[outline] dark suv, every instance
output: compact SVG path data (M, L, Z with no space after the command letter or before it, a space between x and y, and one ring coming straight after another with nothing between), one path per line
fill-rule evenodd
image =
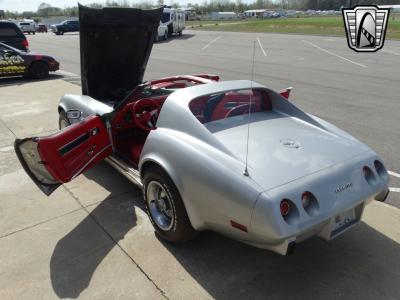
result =
M61 35L67 32L78 32L79 30L79 21L77 20L67 20L58 24L52 25L51 28L53 32L57 35Z
M28 51L28 42L25 36L20 29L15 23L6 21L0 21L0 42L4 43L13 47L24 51Z

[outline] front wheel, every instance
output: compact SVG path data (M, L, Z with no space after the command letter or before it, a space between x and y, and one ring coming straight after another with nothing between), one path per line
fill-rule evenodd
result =
M152 167L146 171L143 177L143 190L146 208L147 213L157 234L164 239L170 242L177 243L183 243L193 238L197 234L191 224L182 200L178 191L173 182L165 172L158 168Z
M48 77L49 73L49 68L47 64L45 62L39 61L40 62L35 62L30 66L29 71L31 76L36 79L40 79Z
M64 110L61 110L61 111L59 115L59 128L60 130L67 127L71 125L71 124Z

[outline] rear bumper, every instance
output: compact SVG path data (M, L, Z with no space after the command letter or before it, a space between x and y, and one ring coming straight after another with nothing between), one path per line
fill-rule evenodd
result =
M246 243L256 247L270 250L282 255L288 255L293 252L297 244L312 237L317 236L325 240L331 240L339 236L359 223L361 219L365 206L374 199L370 198L362 201L355 206L346 209L338 213L334 213L327 218L316 224L314 224L305 229L300 230L292 235L287 237L282 237L282 239L277 240L266 243L256 243L249 241L243 241ZM355 214L355 219L347 223L338 230L333 230L333 225L337 216L341 213L353 209Z

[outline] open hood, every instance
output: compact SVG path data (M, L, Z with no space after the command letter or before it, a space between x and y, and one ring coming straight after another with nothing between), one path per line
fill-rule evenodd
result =
M100 101L114 102L119 103L132 90L142 82L145 70L162 14L162 8L151 10L145 10L130 8L109 7L101 9L89 8L79 4L80 39L82 94L90 96Z

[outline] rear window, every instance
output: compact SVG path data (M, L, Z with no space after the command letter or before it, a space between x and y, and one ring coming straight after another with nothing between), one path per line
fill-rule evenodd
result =
M203 96L192 100L189 105L191 111L202 124L207 123L249 114L249 108L251 113L266 111L270 111L272 107L268 94L265 90L253 89L245 89L243 90L235 90Z
M17 25L8 23L4 23L0 22L0 37L7 37L22 36L19 29L18 29Z

